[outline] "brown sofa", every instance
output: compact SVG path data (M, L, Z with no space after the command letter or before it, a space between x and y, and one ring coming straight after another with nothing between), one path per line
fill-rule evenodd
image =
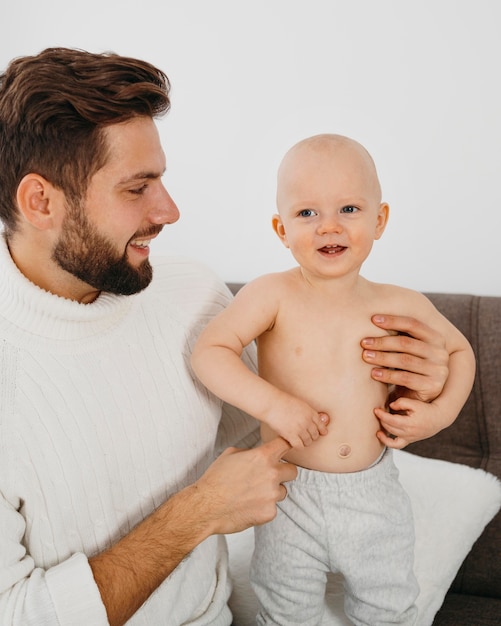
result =
M418 455L460 463L487 471L501 479L501 297L483 297L459 294L437 294L428 295L438 309L456 325L470 341L475 352L477 361L477 371L473 390L461 413L453 425L432 438L413 444L405 449ZM434 626L501 626L501 513L498 513L485 529L464 561L434 621ZM230 282L229 287L235 294L242 285Z
M408 446L407 451L420 455L460 463L485 470L501 478L501 297L485 297L457 294L427 294L438 309L458 327L469 340L475 352L477 361L477 373L472 393L454 424L434 437ZM434 621L435 626L499 626L501 622L501 513L498 513L486 528L464 561Z

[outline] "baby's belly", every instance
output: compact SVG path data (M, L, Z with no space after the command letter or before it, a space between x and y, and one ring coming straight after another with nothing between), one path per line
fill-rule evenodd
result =
M388 390L386 385L373 380L370 376L370 367L363 363L351 363L348 357L340 355L339 361L344 365L340 368L320 368L302 377L284 367L275 369L282 377L269 380L278 387L302 399L317 411L326 413L330 419L327 435L321 436L309 446L294 448L283 458L304 468L320 471L340 473L360 471L370 466L380 455L384 447L375 434L382 428L374 413L374 408L385 406ZM263 422L261 430L263 441L269 440L277 435Z
M327 435L321 436L313 443L307 447L293 448L284 456L285 460L305 468L319 471L340 473L360 471L370 466L380 455L384 447L375 434L382 428L373 413L366 413L362 415L355 415L345 416L345 419L338 417L331 418ZM263 441L268 441L277 435L269 427L263 424L261 430Z

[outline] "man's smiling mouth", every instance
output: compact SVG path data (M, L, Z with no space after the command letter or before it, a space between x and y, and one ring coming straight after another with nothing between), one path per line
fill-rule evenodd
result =
M154 226L133 238L129 241L129 245L138 248L148 248L154 238L159 235L163 228L163 226Z
M132 246L140 248L145 248L149 247L150 243L151 243L152 239L147 239L149 240L132 240L130 243Z

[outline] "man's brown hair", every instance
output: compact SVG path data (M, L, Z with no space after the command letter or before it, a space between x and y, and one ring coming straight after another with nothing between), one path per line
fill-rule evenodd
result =
M0 77L0 214L7 236L16 230L17 219L16 192L21 179L28 173L38 173L63 191L68 198L77 201L83 197L91 177L105 164L107 156L103 129L112 124L124 122L138 116L159 117L170 109L168 78L163 72L147 62L110 53L95 54L81 50L62 48L48 48L37 55L14 59Z

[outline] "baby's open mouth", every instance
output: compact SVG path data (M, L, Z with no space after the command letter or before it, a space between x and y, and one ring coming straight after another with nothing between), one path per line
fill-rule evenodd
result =
M346 247L338 245L328 245L319 249L319 251L325 254L329 254L330 255L342 252L346 249Z

